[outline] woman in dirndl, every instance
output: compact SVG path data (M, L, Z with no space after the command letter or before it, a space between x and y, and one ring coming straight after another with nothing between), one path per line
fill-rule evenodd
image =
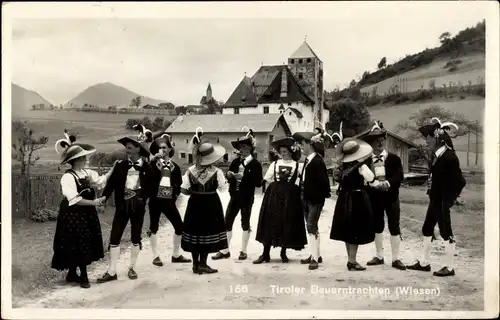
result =
M273 148L279 152L281 158L272 163L264 177L265 182L270 183L265 192L260 212L258 226L256 236L256 240L262 243L264 247L262 255L252 263L259 264L270 261L270 251L271 247L281 247L281 258L283 263L287 263L289 260L286 254L286 249L302 250L307 243L301 195L299 184L300 180L299 174L302 169L302 164L297 163L301 156L301 150L291 137L277 138L272 144Z
M66 281L70 283L79 283L82 288L90 288L87 272L87 266L104 257L103 241L100 223L96 208L104 203L104 197L96 199L96 194L94 188L102 189L113 169L103 176L92 170L84 169L88 156L96 151L95 147L85 144L75 143L76 138L65 131L66 139L61 139L56 142L56 150L59 154L59 147L65 148L61 155L61 165L70 164L71 168L64 173L61 179L61 188L64 198L60 205L53 245L54 252L51 267L60 271L68 269ZM77 275L77 267L80 271L80 276Z
M226 152L223 146L202 141L203 130L198 127L191 141L193 158L196 163L184 173L181 189L182 193L190 196L188 202L184 218L181 246L183 250L192 254L193 266L193 274L211 274L219 271L207 266L207 258L209 253L215 253L228 247L227 235L222 204L218 192L226 192L229 186L222 170L213 165L220 160Z
M359 245L367 244L373 242L375 238L375 232L373 226L373 217L370 200L366 192L366 188L367 184L374 181L375 176L369 168L369 161L371 161L372 149L370 145L363 141L356 139L345 139L338 145L336 154L340 156L341 165L339 175L338 198L335 207L330 236L331 239L345 242L348 258L347 267L349 271L362 271L367 269L361 266L356 260Z

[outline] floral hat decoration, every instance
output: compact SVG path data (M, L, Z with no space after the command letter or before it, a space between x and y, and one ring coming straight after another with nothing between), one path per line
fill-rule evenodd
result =
M213 144L207 141L202 141L203 131L202 127L197 127L193 136L191 140L190 146L192 150L192 154L195 161L196 166L207 166L212 164L216 162L222 158L226 152L225 148L219 144Z
M451 138L448 133L452 126L457 130L459 129L458 125L452 122L441 122L439 118L434 117L431 119L431 123L423 126L418 129L421 134L425 137L431 136L435 138L439 141L444 143L449 149L454 150L454 147Z
M236 149L239 149L241 145L248 145L252 147L254 150L256 147L256 140L255 135L252 129L250 129L246 126L245 125L242 129L243 132L246 132L246 135L240 137L233 141L231 141L231 145Z

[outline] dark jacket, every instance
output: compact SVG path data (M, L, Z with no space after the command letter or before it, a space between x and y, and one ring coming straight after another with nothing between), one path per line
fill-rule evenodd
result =
M389 152L384 162L385 172L385 176L390 185L389 191L379 191L372 188L368 188L371 196L379 197L383 193L387 200L392 201L398 200L399 196L399 191L401 184L404 180L404 176L402 162L399 156Z
M304 200L311 202L309 203L318 204L325 201L324 200L330 196L331 189L330 188L330 183L326 166L323 159L320 155L316 154L308 164L303 168L302 175L301 185L303 189Z
M436 159L431 167L431 186L429 194L432 197L454 203L462 191L466 184L466 181L460 168L459 160L454 151L447 149L440 157Z
M171 161L175 168L171 171L170 182L172 187L173 193L173 198L174 202L181 193L182 177L181 169L175 162ZM155 197L158 192L160 182L162 177L161 172L157 166L156 161L152 161L150 164L152 177L151 181L151 197Z
M250 199L253 199L255 192L255 188L260 187L263 181L263 176L262 167L260 162L254 158L246 165L242 179L239 186L239 192L242 197ZM240 164L245 160L238 157L232 161L229 167L229 171L234 173L238 173ZM238 191L236 189L236 179L227 176L229 183L229 192L231 196L235 196Z
M114 191L115 197L115 204L118 209L123 204L124 200L125 184L129 168L128 161L119 160L116 164L111 175L108 180L102 194L107 200L111 195ZM150 197L151 193L152 178L151 167L148 162L144 157L143 159L143 164L139 172L139 179L141 187L140 192L140 196L145 200Z

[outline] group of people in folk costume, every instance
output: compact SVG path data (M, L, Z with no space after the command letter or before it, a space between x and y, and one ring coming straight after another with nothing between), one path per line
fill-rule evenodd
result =
M318 222L326 200L330 195L330 183L324 159L326 141L330 140L335 146L339 165L333 176L339 184L330 235L330 239L346 242L347 268L350 272L367 270L357 262L358 245L375 242L375 255L366 265L371 266L384 264L383 235L385 214L387 216L392 254L392 267L401 270L430 271L430 253L436 223L446 244L447 262L434 276L450 276L455 274L454 267L455 242L451 226L450 209L466 184L448 131L455 124L434 118L433 122L419 129L433 155L428 187L429 204L422 232L424 236L423 258L410 265L403 264L399 256L401 242L399 188L404 178L401 158L385 150L386 131L380 122L376 122L369 132L358 138L343 138L342 129L331 136L319 127L313 132L297 132L293 136L275 139L271 144L277 154L264 175L256 154L256 141L252 130L245 127L247 134L231 142L239 156L232 161L226 174L215 165L226 153L225 147L203 140L203 129L198 127L191 141L194 164L182 175L180 167L172 160L176 150L170 136L166 132L153 133L140 125L134 127L140 132L138 136L129 136L118 140L125 148L128 160L117 160L108 174L102 175L85 167L88 156L97 150L92 146L80 143L65 131L65 138L56 142L56 152L63 148L60 162L71 166L61 178L62 200L56 228L52 269L68 270L66 281L78 283L84 288L90 288L86 267L104 256L102 233L96 207L101 206L114 192L116 208L109 243L110 260L108 270L96 282L103 283L116 280L121 238L129 220L131 225L131 247L128 277L135 280L138 276L135 269L138 256L142 248L141 240L146 204L149 200L150 225L147 234L150 238L154 266L164 266L159 254L157 233L162 212L170 221L174 227L172 263L191 263L194 274L209 274L218 272L207 264L208 254L213 253L212 260L230 259L230 244L235 217L241 212L242 239L238 260L246 260L251 231L250 220L256 188L268 183L262 202L255 239L263 245L262 254L252 263L259 264L271 261L271 247L281 247L280 257L283 263L288 262L287 249L301 250L308 246L310 256L299 261L313 271L324 261L320 251L320 236ZM181 193L189 196L183 221L175 203ZM225 215L219 193L229 190L230 198ZM189 259L180 254L181 248L193 256ZM96 198L96 189L103 189L101 198Z

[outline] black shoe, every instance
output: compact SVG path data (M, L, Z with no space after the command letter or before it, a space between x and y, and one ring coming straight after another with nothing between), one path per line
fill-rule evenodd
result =
M246 260L248 256L247 255L247 254L241 251L240 252L238 259L239 260Z
M159 257L155 257L157 258L154 258L153 263L152 261L153 265L160 267L164 266L163 265L163 263Z
M321 256L320 255L317 262L319 263L323 263L323 260Z
M257 260L253 261L253 264L260 264L264 262L268 263L269 261L270 263L270 257L268 256L261 255Z
M225 254L219 251L218 253L213 256L212 255L212 260L215 260L226 259L230 258L230 252L229 252Z
M302 264L310 264L312 256L307 257L309 258L303 259L299 262ZM322 257L321 256L319 257L317 262L320 263L324 262L323 261Z
M367 264L369 266L371 266L384 264L384 260L383 258L381 259L377 257L372 258L369 262L368 260Z
M207 265L202 265L198 267L199 273L200 274L211 274L216 273L219 271L216 269L214 269L210 267Z
M80 276L79 276L75 273L73 274L68 274L66 277L66 282L71 283L80 283L81 279Z
M83 288L90 288L90 284L88 278L86 279L81 279L80 286Z
M181 255L177 256L179 257L173 257L172 255L171 262L174 263L190 263L193 261L190 259L186 258Z
M281 252L283 253L280 254L281 260L282 258L282 263L287 263L289 262L289 258L287 257L286 253Z
M362 271L366 270L366 268L361 266L360 264L356 262L357 263L352 263L348 262L347 265L348 270L351 271Z
M318 262L313 259L312 258L308 268L310 270L314 270L318 269Z
M402 261L398 259L398 260L393 261L392 263L392 267L400 270L406 270L406 266L401 262Z
M97 283L103 283L111 281L117 280L117 274L111 276L107 271L102 277L97 279Z
M444 267L440 269L440 270L433 273L434 276L443 277L450 276L454 276L455 274L455 273L454 269L451 269L451 270L446 267Z
M196 274L201 274L199 270L199 266L193 266L192 269L193 273Z
M420 263L420 261L417 261L415 264L406 266L406 269L411 270L422 271L426 272L430 272L431 271L431 267L430 264L425 266L422 266Z
M130 268L132 269L129 269L128 274L129 279L130 279L134 280L138 278L138 276L134 269Z

